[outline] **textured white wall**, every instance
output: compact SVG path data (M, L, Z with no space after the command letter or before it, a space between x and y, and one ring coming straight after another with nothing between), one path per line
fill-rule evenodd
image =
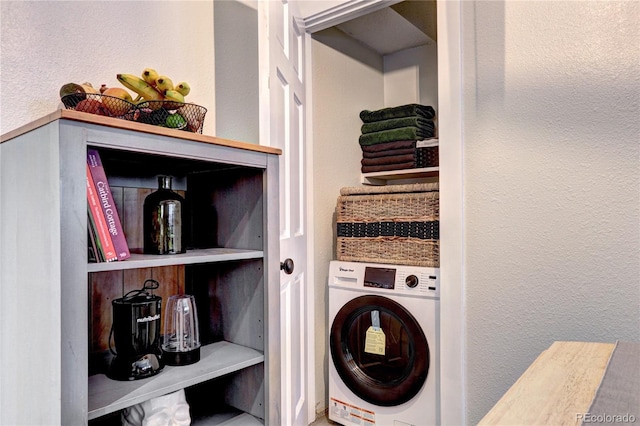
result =
M384 56L384 106L390 107L410 103L418 103L433 106L436 111L438 110L438 79L437 44L432 44L415 47L392 53Z
M121 87L115 76L119 73L140 74L145 67L152 67L176 81L188 81L193 89L187 100L208 108L203 133L214 134L215 120L213 22L213 3L200 1L107 1L66 1L44 2L3 0L0 4L1 12L0 55L0 130L2 134L60 108L59 89L64 83L88 81L98 87L102 84Z
M556 340L578 340L612 342L618 339L640 341L640 25L640 2L554 2L490 2L463 2L464 64L464 153L465 263L467 323L468 424L476 424L543 349Z
M258 19L257 4L253 5L238 1L215 1L214 6L214 38L216 58L215 64L216 126L216 136L231 139L259 144L259 60Z

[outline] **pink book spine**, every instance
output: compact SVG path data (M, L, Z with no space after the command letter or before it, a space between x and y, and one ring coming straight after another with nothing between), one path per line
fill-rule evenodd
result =
M111 238L109 234L107 225L100 205L99 198L97 195L95 185L93 182L88 164L87 164L87 175L86 179L87 183L87 199L90 211L92 215L96 228L96 233L100 241L104 258L104 260L108 262L117 260L116 252Z
M122 226L103 166L98 152L92 149L88 149L87 154L87 163L90 170L99 200L106 222L108 231L112 239L118 260L124 260L130 257L130 251L123 231Z

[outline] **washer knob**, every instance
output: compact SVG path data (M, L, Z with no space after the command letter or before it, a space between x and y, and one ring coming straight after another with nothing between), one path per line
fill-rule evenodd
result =
M418 285L419 281L417 276L415 275L411 275L407 276L405 281L406 285L410 288L414 288Z

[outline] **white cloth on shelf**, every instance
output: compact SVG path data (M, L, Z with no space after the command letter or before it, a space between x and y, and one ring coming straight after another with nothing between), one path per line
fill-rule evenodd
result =
M122 426L187 426L191 424L189 409L184 390L181 390L151 399L124 409L121 414Z

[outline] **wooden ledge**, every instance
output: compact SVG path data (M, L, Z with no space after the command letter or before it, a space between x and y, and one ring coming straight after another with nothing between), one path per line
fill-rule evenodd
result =
M545 349L478 424L483 426L492 425L575 425L581 423L579 415L587 413L606 370L607 364L615 347L615 343L569 342L554 342L546 351Z
M115 118L71 110L59 109L32 122L4 134L0 138L0 144L9 140L59 119L64 119L128 130L136 131L145 133L172 137L206 143L231 147L270 154L282 155L282 149L243 142L190 132L162 127Z

